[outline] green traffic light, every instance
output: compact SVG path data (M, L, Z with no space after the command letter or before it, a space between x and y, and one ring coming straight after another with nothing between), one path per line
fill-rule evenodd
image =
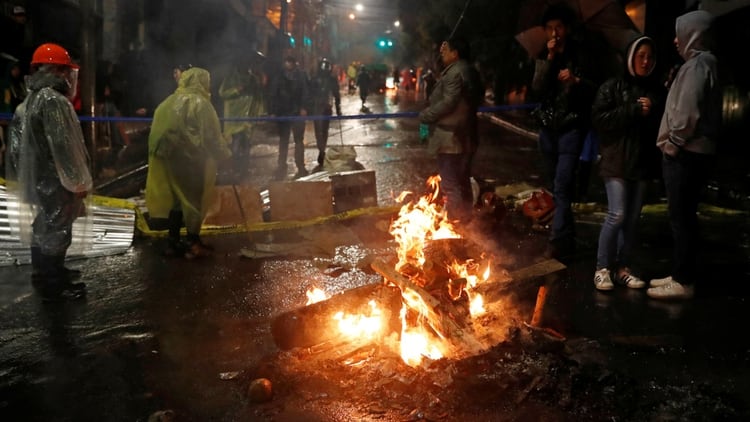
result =
M389 47L389 48L393 46L393 41L389 39L379 39L376 44L377 44L378 47L383 48Z

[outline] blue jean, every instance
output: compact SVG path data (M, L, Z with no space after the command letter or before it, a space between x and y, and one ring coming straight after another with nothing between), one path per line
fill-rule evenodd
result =
M668 204L669 219L674 243L673 265L671 275L674 280L684 284L692 284L696 273L697 249L699 240L697 211L702 189L710 168L712 156L704 154L699 154L681 150L676 157L665 155L662 160L662 168Z
M452 220L456 219L464 221L470 217L471 209L471 197L472 199L468 158L467 154L452 154L438 153L437 157L438 171L441 179L440 188L447 201L446 205L446 209L448 213L448 218Z
M574 220L571 206L575 192L575 176L583 139L581 131L574 129L560 134L556 134L546 129L541 129L539 137L539 148L542 154L548 179L552 181L552 190L555 203L555 213L553 218L550 241L554 241L569 238L575 235Z
M607 268L613 269L615 265L621 268L630 266L632 250L637 240L637 227L642 207L644 194L647 182L638 180L627 180L620 178L606 177L604 181L608 204L608 211L599 236L596 269Z

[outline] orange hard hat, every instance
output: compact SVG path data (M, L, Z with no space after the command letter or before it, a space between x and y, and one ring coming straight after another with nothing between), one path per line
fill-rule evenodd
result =
M67 50L57 44L49 43L45 43L38 47L33 54L32 58L31 65L36 65L51 64L67 66L76 69L80 67L73 62Z

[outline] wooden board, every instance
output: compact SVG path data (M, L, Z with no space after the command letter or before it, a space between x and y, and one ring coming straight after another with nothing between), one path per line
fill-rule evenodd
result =
M332 189L330 181L296 181L292 182L274 182L269 187L269 196L271 221L288 221L305 220L332 215L333 211Z

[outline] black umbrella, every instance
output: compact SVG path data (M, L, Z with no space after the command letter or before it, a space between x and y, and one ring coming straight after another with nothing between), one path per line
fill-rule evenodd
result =
M516 40L524 47L531 57L535 57L546 47L547 37L542 24L542 17L549 6L557 4L567 5L573 12L578 22L586 30L596 35L601 35L611 47L623 51L630 42L640 35L634 24L625 11L615 0L526 0L519 13L519 25Z

